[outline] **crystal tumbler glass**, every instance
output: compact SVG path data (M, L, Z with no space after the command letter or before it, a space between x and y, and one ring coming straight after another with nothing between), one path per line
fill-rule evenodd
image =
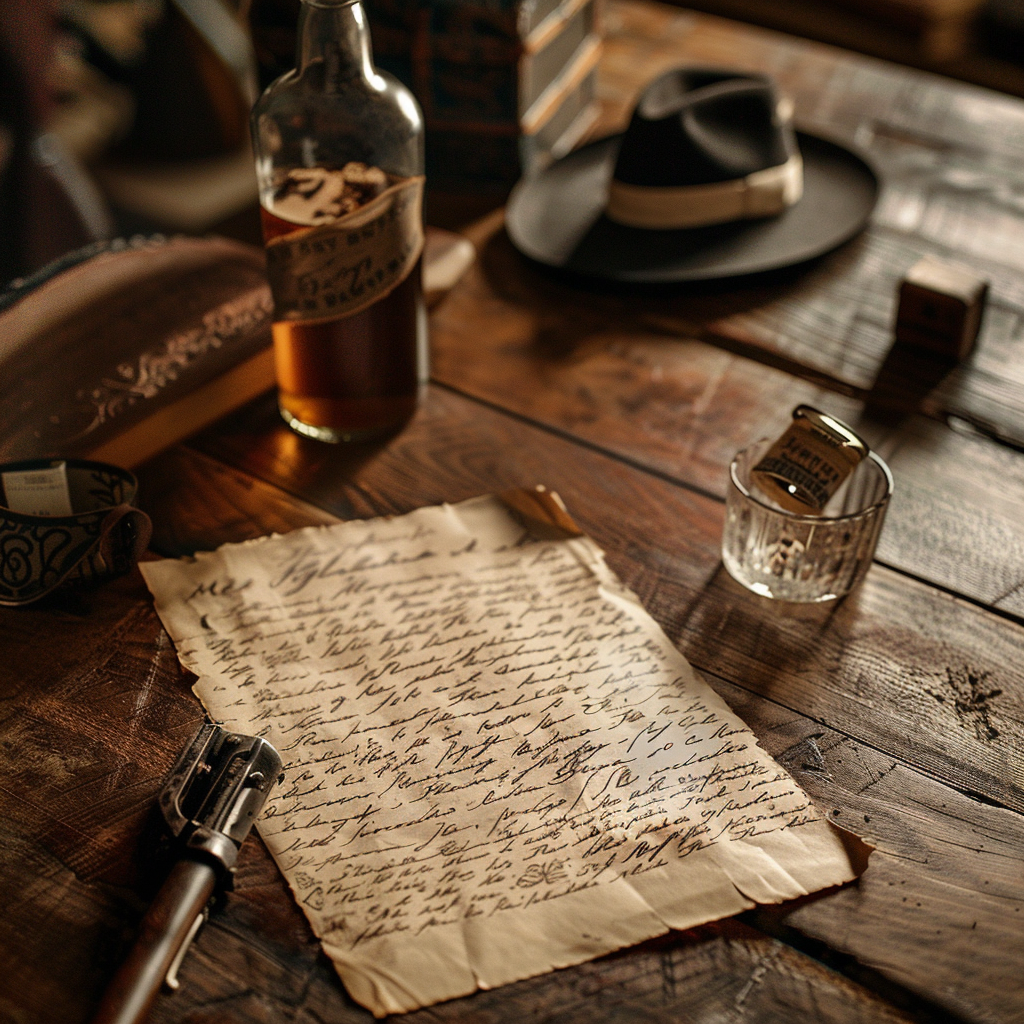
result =
M795 602L819 602L837 599L850 591L863 577L871 563L893 487L892 475L883 460L872 451L860 464L819 515L803 515L784 510L752 485L750 472L771 445L771 439L763 439L738 453L731 463L722 546L723 563L730 575L750 590L762 596Z

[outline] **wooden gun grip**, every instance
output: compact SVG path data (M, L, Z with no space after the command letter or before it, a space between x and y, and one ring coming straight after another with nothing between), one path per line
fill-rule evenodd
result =
M213 894L216 882L216 872L210 865L192 860L180 860L174 866L146 914L138 937L127 959L121 966L107 990L92 1024L140 1024L145 1020L176 957L189 936L197 917L202 913Z

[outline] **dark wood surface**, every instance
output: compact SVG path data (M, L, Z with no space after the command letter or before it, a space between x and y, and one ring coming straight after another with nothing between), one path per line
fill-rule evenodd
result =
M410 1022L727 1022L1024 1021L1024 452L1024 102L795 40L656 5L615 3L608 11L609 41L600 77L606 132L622 123L631 94L660 69L692 59L770 70L792 94L804 123L863 146L882 169L886 186L869 232L802 272L699 294L635 298L569 288L525 264L507 242L498 211L467 227L481 258L432 316L433 381L413 422L384 444L351 448L321 446L286 430L269 395L141 467L141 502L154 518L153 552L171 556L313 523L391 513L537 482L556 490L671 638L829 815L878 846L863 879L839 890L655 941L607 958L415 1013ZM147 853L155 793L202 714L137 573L88 597L0 613L0 1022L86 1022L129 942L157 882ZM860 590L833 607L784 608L745 592L726 575L719 558L726 465L750 439L779 433L798 402L812 402L856 424L893 467L897 489L876 562ZM257 837L244 846L236 888L216 911L181 969L182 991L159 999L152 1020L196 1024L367 1022L370 1015L349 1000ZM892 357L890 335L899 278L925 252L959 261L992 281L992 296L977 353L959 369Z

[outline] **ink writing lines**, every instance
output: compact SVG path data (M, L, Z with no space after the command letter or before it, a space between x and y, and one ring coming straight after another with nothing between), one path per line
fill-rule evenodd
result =
M353 949L373 938L499 914L651 871L720 841L751 838L810 818L808 800L763 754L733 717L695 682L679 655L626 604L606 597L598 571L562 542L537 543L492 554L440 545L434 536L416 535L393 547L372 543L348 551L287 551L258 583L259 596L208 579L189 601L201 628L179 649L182 657L202 678L202 696L212 714L231 726L269 736L286 760L286 782L272 794L260 830L316 923L318 933Z
M285 781L273 790L258 826L350 992L379 1014L410 1009L589 958L660 933L848 880L856 874L847 849L718 696L688 666L587 539L536 542L498 498L486 497L386 520L341 524L221 548L188 561L144 563L142 569L184 664L198 676L195 689L213 718L232 728L269 737L285 756Z

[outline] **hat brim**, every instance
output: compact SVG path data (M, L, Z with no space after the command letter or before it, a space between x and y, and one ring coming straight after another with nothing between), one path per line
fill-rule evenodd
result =
M623 284L655 285L717 280L773 271L803 263L830 252L859 233L866 226L879 192L878 177L865 159L845 147L820 137L796 132L804 166L804 190L801 200L776 217L679 230L648 230L615 223L602 214L621 135L603 139L579 149L539 172L521 180L512 191L506 210L506 227L513 244L531 260L569 274Z

